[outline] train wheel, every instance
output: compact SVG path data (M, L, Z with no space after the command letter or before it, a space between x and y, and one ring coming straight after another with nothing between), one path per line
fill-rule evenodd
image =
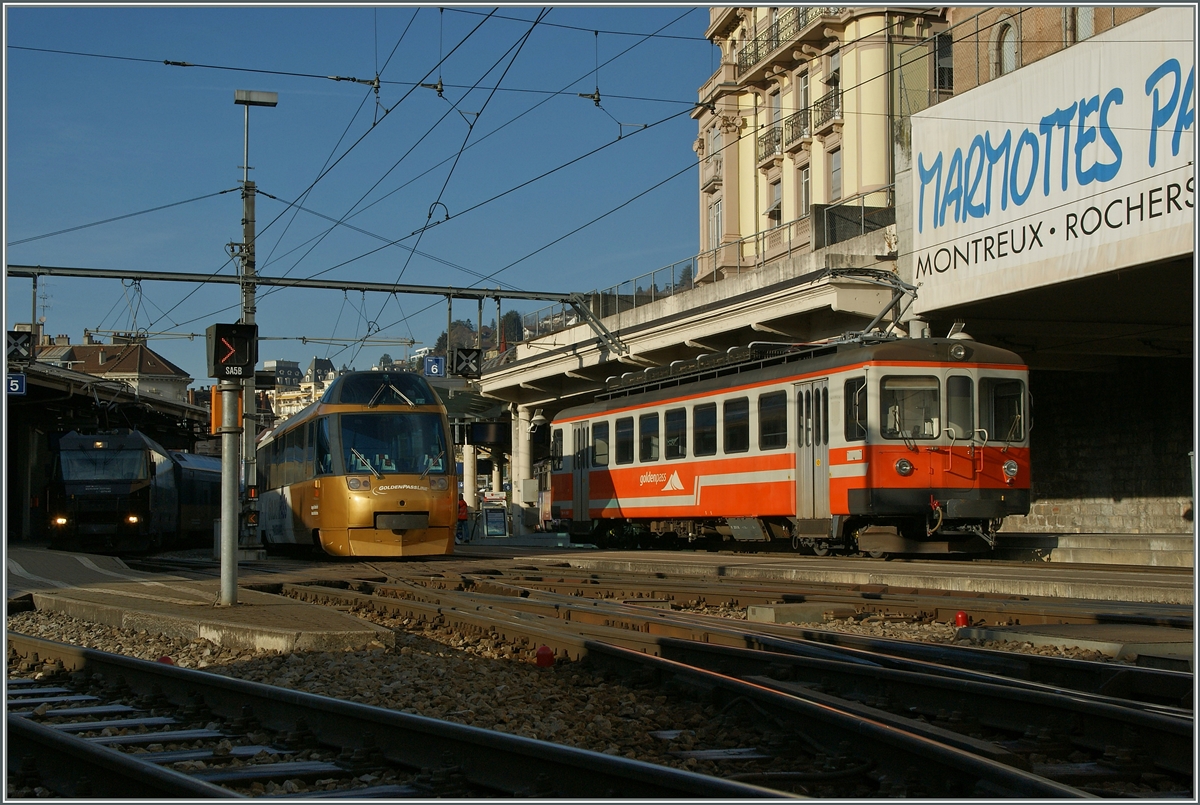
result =
M888 558L889 556L887 552L883 551L868 551L863 553L863 555L873 559Z
M827 556L830 554L831 550L829 543L825 541L819 541L813 544L812 550L815 555L821 557Z

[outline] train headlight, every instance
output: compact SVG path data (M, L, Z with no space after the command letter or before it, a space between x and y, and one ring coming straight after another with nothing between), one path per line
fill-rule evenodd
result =
M1013 478L1018 474L1019 466L1015 460L1010 459L1005 461L1002 467L1004 474L1009 478Z
M911 461L905 458L901 458L896 461L895 466L895 470L902 476L908 476L912 474L914 470L914 466Z
M964 345L956 343L949 348L949 354L952 359L960 361L964 359L966 355L966 349Z
M67 525L68 519L64 516L55 516L52 521L54 525L59 526L63 526Z
M347 480L347 482L349 489L354 490L361 488L361 482L359 478L352 477Z
M431 477L430 482L430 489L433 491L444 491L448 489L448 479L445 477Z
M126 517L126 522L130 524L137 524L140 520L139 516L135 514L131 514Z

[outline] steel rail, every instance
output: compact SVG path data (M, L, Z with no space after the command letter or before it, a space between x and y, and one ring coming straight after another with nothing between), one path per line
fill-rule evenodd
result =
M8 769L31 773L30 763L45 785L60 795L70 797L99 797L109 799L146 798L154 799L239 797L235 792L171 769L160 767L79 739L25 718L8 713L6 721L6 752Z
M976 671L962 671L921 661L876 656L859 649L831 649L823 645L784 640L731 629L669 636L660 629L631 628L638 617L622 622L627 628L611 625L623 606L602 602L587 602L582 608L606 609L605 624L577 618L581 608L559 603L549 615L544 604L522 598L446 591L423 591L418 585L373 585L376 592L404 593L406 599L300 586L331 601L360 606L398 607L407 616L438 622L459 630L487 631L530 647L539 641L570 657L591 656L598 643L617 646L648 656L662 656L726 674L761 677L755 681L772 688L779 685L762 679L783 669L785 678L833 690L843 699L863 701L884 698L897 708L934 720L951 718L945 710L959 710L956 717L1003 731L1016 738L1030 732L1044 742L1052 735L1061 738L1067 725L1074 725L1066 739L1101 760L1111 746L1126 748L1175 775L1191 776L1192 717L1188 711L1162 712L1091 694L1066 692L1049 686L1008 679ZM907 732L931 729L939 741L1003 763L1027 765L989 742L975 741L951 731L914 725L905 720ZM793 684L787 692L831 705L833 700L818 693L797 693ZM876 718L892 718L873 707L859 711L874 713Z
M680 798L755 798L788 796L779 791L551 743L222 676L160 664L8 632L9 651L26 657L35 654L43 661L54 657L65 669L119 676L135 693L160 695L176 706L188 703L198 691L211 712L230 718L244 717L248 707L263 727L280 731L295 731L301 721L321 745L368 750L368 735L386 759L415 769L441 767L450 756L473 784L513 796ZM540 779L548 781L548 791L536 790L534 783Z
M832 660L781 655L777 653L704 644L665 638L659 642L661 656L696 667L704 668L822 701L834 696L840 700L862 702L886 700L889 709L950 727L952 720L965 725L977 725L1019 736L1039 733L1043 725L1057 722L1060 735L1068 730L1070 743L1102 756L1109 746L1128 748L1151 758L1154 764L1171 773L1191 778L1194 768L1193 746L1194 725L1192 718L1134 709L1065 692L1023 689L971 679L950 679L917 671L868 666Z
M757 705L757 709L805 736L813 745L849 756L852 763L866 755L871 767L890 781L902 781L921 789L921 795L932 797L980 797L1086 798L1090 796L1074 788L941 742L923 734L911 733L897 726L824 704L775 691L757 684L619 647L589 643L589 661L614 667L622 676L647 672L659 678L660 683L669 678L720 707L745 699Z
M1147 708L1167 707L1190 712L1194 677L1190 673L1032 654L1021 654L971 646L949 646L812 629L789 624L753 623L637 605L635 601L620 603L603 599L594 600L510 586L507 596L500 595L503 583L488 578L495 604L603 626L735 646L768 649L811 656L818 653L847 660L856 655L864 662L995 682L1036 689L1067 689L1108 700L1123 699ZM399 584L363 583L362 588L387 594L416 595L417 580ZM450 590L438 590L430 600L441 601L437 596L463 595Z

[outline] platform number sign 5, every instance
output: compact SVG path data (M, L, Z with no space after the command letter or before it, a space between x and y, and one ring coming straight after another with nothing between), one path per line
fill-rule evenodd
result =
M424 358L424 374L428 377L433 377L442 378L446 376L445 357L438 357L428 356Z
M26 395L26 375L22 374L11 374L6 376L7 386L7 394L16 395Z

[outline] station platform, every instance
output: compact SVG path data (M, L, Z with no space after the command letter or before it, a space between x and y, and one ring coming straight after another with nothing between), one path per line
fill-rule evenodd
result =
M203 638L223 647L282 651L324 651L366 648L373 644L394 645L393 632L337 610L239 587L235 605L220 606L220 579L193 581L168 574L144 573L130 569L117 557L68 553L32 548L10 548L7 553L6 590L9 612L30 609L56 612L91 622L190 640Z

